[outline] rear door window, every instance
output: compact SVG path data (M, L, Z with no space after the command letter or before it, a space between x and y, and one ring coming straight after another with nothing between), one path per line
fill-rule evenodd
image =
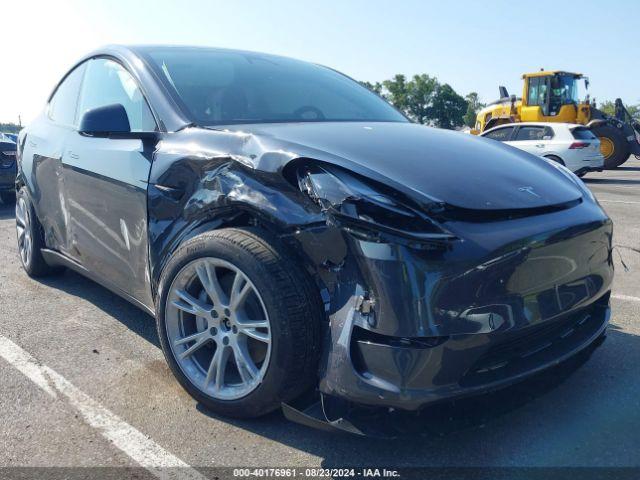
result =
M582 127L578 127L580 128L575 128L571 130L572 136L573 134L574 139L581 140L593 140L597 138L589 129Z
M87 62L85 62L70 72L58 87L55 92L49 103L48 110L49 117L55 122L64 125L77 126L76 115L79 92Z
M545 135L545 127L539 126L523 126L518 129L516 136L515 141L521 141L542 140Z
M484 137L504 142L505 141L509 141L512 132L515 127L511 126L509 127L505 127L497 129L487 133Z

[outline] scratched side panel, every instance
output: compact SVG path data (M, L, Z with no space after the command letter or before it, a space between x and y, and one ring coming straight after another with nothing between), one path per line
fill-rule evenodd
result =
M63 154L65 141L72 131L68 128L55 125L42 114L30 125L25 140L21 160L21 177L29 193L39 220L43 227L46 243L50 247L64 252L68 251L67 225L69 220L67 211L61 160Z
M152 309L153 303L149 282L147 258L148 247L147 238L147 183L151 158L140 140L118 140L83 137L76 133L69 145L63 161L70 230L71 257L111 286L136 299Z

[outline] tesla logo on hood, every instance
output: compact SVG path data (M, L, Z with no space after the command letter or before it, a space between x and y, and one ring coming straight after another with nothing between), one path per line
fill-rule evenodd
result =
M518 188L518 190L522 192L526 192L536 197L542 198L534 191L533 187L529 186L523 186Z

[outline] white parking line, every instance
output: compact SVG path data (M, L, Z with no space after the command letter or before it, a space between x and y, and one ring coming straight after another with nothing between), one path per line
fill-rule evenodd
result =
M613 298L621 300L629 301L640 302L640 298L638 297L623 295L617 294L613 294L612 297Z
M631 204L640 204L640 202L638 201L628 201L612 200L602 199L598 199L600 202L611 203Z
M17 369L53 398L65 397L69 404L81 413L84 420L118 448L140 465L162 480L186 479L195 480L205 480L206 477L166 450L84 393L61 375L45 365L40 364L34 357L6 337L0 335L0 356Z

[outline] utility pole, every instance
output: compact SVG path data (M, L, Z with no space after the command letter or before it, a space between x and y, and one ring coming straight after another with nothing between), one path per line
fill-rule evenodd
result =
M18 115L19 125L20 129L22 126L21 121L21 117L22 116Z

